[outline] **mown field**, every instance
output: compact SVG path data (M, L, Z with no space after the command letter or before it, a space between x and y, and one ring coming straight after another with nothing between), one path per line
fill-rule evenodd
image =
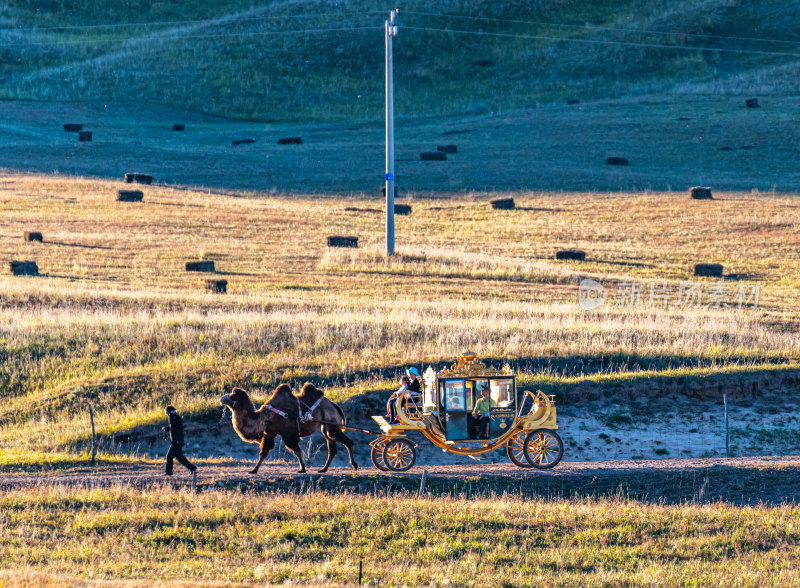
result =
M397 217L399 255L387 262L381 255L383 222L374 199L303 197L288 199L246 193L223 195L160 186L144 187L144 203L116 203L117 182L5 174L1 188L6 221L0 243L2 259L36 259L41 278L1 277L2 404L0 438L7 449L78 448L86 442L86 404L92 402L102 436L160 422L162 406L171 401L196 418L219 414L217 399L226 386L242 385L261 397L279 382L319 381L339 400L368 391L390 389L402 366L446 362L466 348L485 358L519 363L523 385L551 385L560 379L602 372L623 375L647 369L650 376L687 368L720 369L791 362L798 360L797 199L792 197L722 194L714 201L690 201L685 194L518 194L516 211L492 211L485 195L413 201L413 214ZM586 276L606 285L610 296L605 307L588 313L578 306L577 283ZM218 278L228 279L228 295L211 295L203 289L208 275L183 271L185 261L214 260ZM732 279L693 278L694 262L721 262ZM325 236L335 234L359 235L359 249L327 249ZM556 249L579 248L588 251L586 263L553 260ZM697 281L703 299L687 305L678 298L681 284ZM43 231L44 244L24 242L24 230ZM641 298L626 295L634 283L642 289ZM654 283L666 297L649 299ZM752 294L759 283L758 304Z
M639 378L645 383L680 377L689 383L742 370L757 373L798 362L797 197L718 192L714 201L690 201L685 193L479 193L410 200L412 215L397 217L398 256L383 258L381 201L366 197L282 196L247 192L216 193L161 185L143 186L143 203L116 203L119 181L6 173L0 179L4 223L0 237L0 259L36 259L41 277L0 276L0 424L0 471L21 480L46 475L42 470L87 471L89 431L86 406L92 405L101 442L100 467L113 475L114 467L157 469L157 463L114 453L113 435L159 429L165 403L176 404L190 423L219 423L219 394L232 385L245 386L261 401L276 383L315 380L339 402L392 389L403 366L441 365L468 347L492 363L511 361L519 370L521 387L558 391L592 377L603 387ZM429 585L788 584L797 582L796 510L793 506L659 505L657 501L457 494L418 499L404 493L323 492L218 489L197 495L152 484L99 488L9 485L0 493L2 576L10 584L121 581L354 584L361 561L365 583ZM587 312L578 305L578 282L589 277L608 287L606 306ZM694 278L693 265L698 261L723 263L728 279ZM326 235L358 234L358 250L328 249ZM676 298L682 284L698 283L704 298L695 308ZM555 251L564 248L585 249L587 262L555 261ZM215 275L187 273L185 261L214 260ZM502 195L516 198L515 211L492 210L487 199ZM203 287L209 277L229 280L227 295L208 294ZM666 287L667 304L649 303L651 283ZM750 293L759 284L759 298L735 302L739 287ZM623 294L634 283L643 287L641 304ZM25 230L41 230L45 243L24 242ZM716 286L726 297L714 303L709 292Z

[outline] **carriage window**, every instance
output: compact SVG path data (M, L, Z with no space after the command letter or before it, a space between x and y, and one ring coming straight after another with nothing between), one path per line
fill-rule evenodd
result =
M444 398L448 410L464 410L464 403L465 387L463 379L462 380L454 381L445 382L444 387Z
M512 406L514 403L513 379L494 379L490 381L491 397L495 402L498 407L505 407Z

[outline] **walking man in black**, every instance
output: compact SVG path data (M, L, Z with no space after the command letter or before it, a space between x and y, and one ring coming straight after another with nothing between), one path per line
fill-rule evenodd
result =
M170 405L165 408L165 412L169 419L169 425L161 428L166 432L170 433L171 446L166 457L166 469L165 474L169 476L173 475L173 459L175 459L189 470L194 476L197 468L183 455L184 435L182 419L174 407Z

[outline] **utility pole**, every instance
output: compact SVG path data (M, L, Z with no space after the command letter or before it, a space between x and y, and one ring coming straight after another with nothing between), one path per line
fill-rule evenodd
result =
M394 217L394 187L395 183L394 172L394 132L393 109L393 81L392 58L392 38L396 36L398 30L394 20L399 10L395 9L390 12L390 18L385 23L385 40L386 114L386 149L385 172L386 218L386 252L387 256L395 254Z

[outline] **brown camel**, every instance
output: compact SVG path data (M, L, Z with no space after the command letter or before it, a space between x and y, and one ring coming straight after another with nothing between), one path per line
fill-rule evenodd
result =
M342 442L348 451L350 463L353 469L358 468L353 456L353 441L344 434L341 427L345 422L345 417L340 407L325 397L323 392L310 383L306 383L299 396L295 396L289 386L285 384L279 385L265 404L257 410L246 391L240 388L235 388L220 399L220 403L230 408L232 412L234 429L241 439L246 442L260 444L259 461L250 473L257 473L262 463L275 444L275 437L280 435L288 449L292 451L299 460L301 473L306 471L299 443L300 438L313 434L321 427L328 449L328 458L320 472L325 472L338 451L336 441Z

